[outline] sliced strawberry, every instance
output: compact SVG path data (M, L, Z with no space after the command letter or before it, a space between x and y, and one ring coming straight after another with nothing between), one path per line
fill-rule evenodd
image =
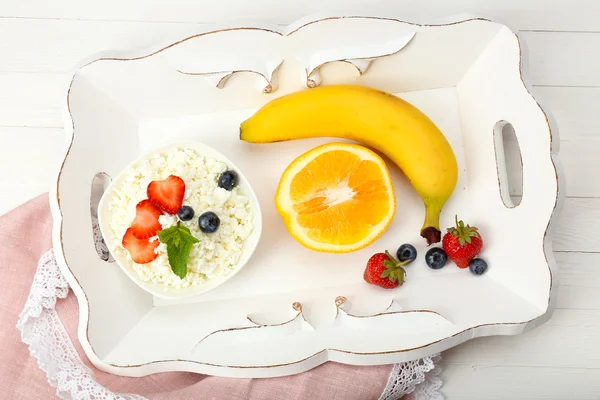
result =
M152 181L148 186L147 191L147 195L150 201L163 211L170 214L176 214L182 205L186 187L185 188L185 183L179 176L171 175L164 180L160 181Z
M153 250L158 247L160 241L156 240L151 242L147 239L139 239L134 236L132 228L128 228L122 240L122 244L129 252L134 262L141 264L145 264L150 262L157 258L158 255Z
M138 239L147 239L156 235L157 231L162 229L159 219L162 213L150 200L143 200L136 205L136 216L131 225L131 229L134 236Z

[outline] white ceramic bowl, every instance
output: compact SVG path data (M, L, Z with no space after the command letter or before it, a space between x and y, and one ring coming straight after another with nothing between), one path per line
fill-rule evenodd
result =
M248 262L257 247L262 232L262 216L260 206L255 193L247 179L235 164L218 151L202 143L194 141L186 141L184 142L171 142L149 151L132 162L113 180L104 193L99 203L98 210L98 217L100 230L113 257L125 274L141 288L155 296L167 299L183 299L193 297L207 292L216 288L235 276ZM155 282L142 280L132 268L131 262L120 252L112 251L118 244L109 233L111 229L110 224L112 217L112 213L108 208L113 187L120 185L130 169L138 163L149 158L155 154L166 152L176 148L189 148L194 150L200 155L213 158L226 164L228 168L237 172L239 179L239 185L241 192L249 198L251 208L253 212L253 230L250 235L245 241L239 261L232 271L226 276L215 278L194 286L179 289Z

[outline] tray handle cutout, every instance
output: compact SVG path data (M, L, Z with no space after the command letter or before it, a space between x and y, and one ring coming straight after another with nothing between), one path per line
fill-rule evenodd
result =
M103 172L99 172L94 177L91 184L90 203L90 212L92 224L92 237L96 251L100 259L105 262L112 263L115 261L110 253L100 230L98 219L98 208L101 197L110 184L112 180L110 176Z
M392 300L389 306L384 310L375 314L361 315L354 314L350 310L352 304L343 296L338 296L335 301L337 309L337 314L334 322L334 326L339 329L347 329L363 331L374 331L403 332L409 334L417 334L434 329L446 329L454 324L440 313L430 310L404 310L396 301Z
M500 195L504 205L508 208L515 208L520 205L523 193L523 165L521 152L514 128L511 123L504 120L499 120L495 125L493 130L495 154Z
M230 78L236 74L246 73L255 74L260 78L256 84L258 89L267 94L276 90L278 86L277 73L278 70L281 65L282 60L273 70L269 72L247 69L233 70L222 72L215 72L203 73L187 72L177 69L178 72L185 75L196 75L204 77L209 83L219 89L223 89Z
M406 31L404 34L391 40L374 43L363 44L358 46L334 47L326 46L323 48L312 52L300 58L305 67L307 76L306 85L309 89L319 86L322 80L320 69L327 64L337 62L344 62L353 65L357 70L360 75L364 74L374 60L393 55L399 52L409 44L416 35L416 31Z
M343 62L353 65L360 75L366 72L373 61L382 58L396 54L406 47L418 33L412 26L399 27L376 36L367 32L357 35L351 45L341 46L332 39L337 35L333 34L325 40L311 29L312 22L284 33L265 28L239 28L245 31L244 40L230 40L219 43L215 42L213 33L217 31L194 35L178 42L160 51L160 55L166 63L182 74L202 76L215 87L222 89L226 87L226 82L234 75L241 73L253 73L259 77L257 83L259 90L266 94L275 92L278 88L276 80L279 68L286 58L298 61L304 68L306 76L305 87L312 88L319 86L322 80L320 68L328 63ZM291 58L289 54L288 36L293 35L295 41L302 44L297 46L298 52ZM222 56L218 61L213 57L208 58L203 55L214 53L216 47ZM239 53L251 55L243 59L231 55Z
M289 336L303 332L310 332L314 331L314 327L308 323L303 314L302 305L298 302L293 302L292 309L295 314L291 319L280 322L270 321L267 323L263 320L257 320L261 315L248 315L246 323L242 326L217 330L205 336L192 347L191 352L193 353L219 350L234 345L238 345L266 343L270 341L283 341Z

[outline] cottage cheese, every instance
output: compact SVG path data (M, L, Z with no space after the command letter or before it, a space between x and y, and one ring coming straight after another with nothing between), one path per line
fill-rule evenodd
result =
M253 214L249 200L240 190L239 186L230 191L218 187L217 181L220 174L227 169L227 165L217 160L199 155L193 149L175 149L155 156L140 163L128 171L121 185L114 187L108 210L112 213L111 228L113 251L124 255L137 275L143 280L164 284L176 288L182 288L200 284L210 279L227 275L235 268L242 251L244 242L253 230ZM168 262L166 247L162 242L155 251L159 257L147 264L137 264L131 258L128 251L121 246L123 236L135 217L135 207L138 202L147 198L146 190L149 183L154 180L162 180L172 174L181 177L187 185L183 204L191 206L195 212L195 217L190 221L182 222L200 242L193 245L188 262L188 272L185 278L181 279L173 273ZM213 211L219 216L221 223L217 232L210 234L201 233L198 224L198 216L207 211ZM173 226L179 221L176 215L163 215L158 219L164 229ZM159 240L155 237L149 240Z

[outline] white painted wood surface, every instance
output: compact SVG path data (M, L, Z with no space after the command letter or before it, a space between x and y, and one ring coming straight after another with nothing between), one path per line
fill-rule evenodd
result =
M73 0L21 0L0 4L0 131L0 209L2 213L47 190L49 181L64 145L60 108L63 103L65 81L70 67L86 55L106 49L135 49L149 45L157 40L181 35L197 29L199 24L253 20L281 24L315 12L330 12L423 19L433 15L467 12L493 17L522 32L529 51L531 80L536 95L554 114L561 136L561 157L566 177L566 201L555 240L556 256L560 266L560 283L557 312L550 321L538 329L520 336L476 339L443 354L443 392L448 399L600 399L600 242L595 235L600 229L600 163L596 155L600 147L600 129L596 123L600 98L600 3L596 0L388 0L359 1L309 0L286 2L271 0L223 0L218 2L182 0L166 2L145 0L88 2Z

